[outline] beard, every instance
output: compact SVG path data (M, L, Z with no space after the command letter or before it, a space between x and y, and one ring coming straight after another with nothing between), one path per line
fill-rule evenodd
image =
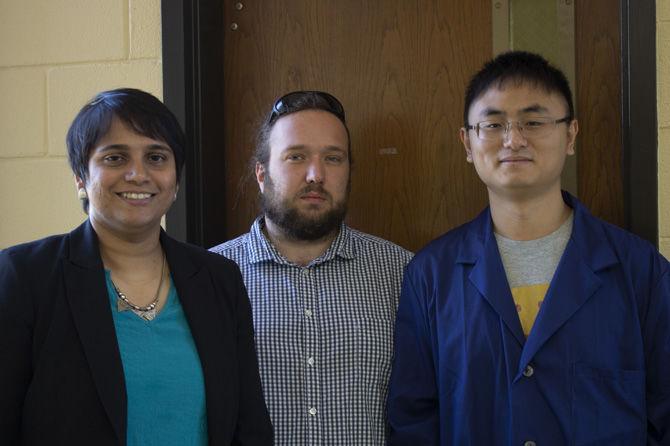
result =
M276 192L273 181L268 174L266 178L264 191L261 195L260 203L263 214L281 229L287 237L296 240L312 241L321 239L338 230L346 215L349 186L343 200L339 202L333 202L333 207L325 212L312 215L302 212L292 204L292 199L282 197ZM332 200L331 195L318 184L310 184L295 195L297 197L312 192L316 192L327 198Z

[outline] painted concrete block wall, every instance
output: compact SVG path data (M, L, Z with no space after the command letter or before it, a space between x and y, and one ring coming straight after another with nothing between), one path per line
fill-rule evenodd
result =
M658 130L658 166L659 234L659 246L662 253L670 260L670 0L657 0L656 4L657 8L657 90Z
M140 88L162 98L161 33L160 0L0 0L0 60L0 167L0 248L46 236L71 230L86 218L77 199L73 176L67 163L65 137L69 124L83 104L99 91L120 87Z

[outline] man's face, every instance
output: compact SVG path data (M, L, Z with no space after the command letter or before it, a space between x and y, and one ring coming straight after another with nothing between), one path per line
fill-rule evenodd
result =
M342 123L333 114L319 110L306 110L280 117L276 122L269 136L270 157L266 167L257 163L256 176L261 192L261 203L265 217L281 228L289 237L300 240L316 240L331 234L338 229L345 216L349 192L350 170L347 133Z
M491 193L501 196L538 196L550 191L560 191L560 179L566 156L574 154L574 145L578 127L576 119L570 122L555 124L548 133L541 136L524 135L514 123L507 133L496 140L481 140L475 130L461 129L460 136L465 148L467 161L473 164L479 176ZM511 81L500 86L493 86L471 104L468 116L469 125L475 125L482 121L494 121L503 123L521 121L532 122L533 118L549 118L556 120L566 117L568 113L567 103L560 94L555 92L548 93L544 88Z

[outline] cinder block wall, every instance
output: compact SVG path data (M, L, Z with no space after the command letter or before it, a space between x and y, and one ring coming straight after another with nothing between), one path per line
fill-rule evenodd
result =
M160 0L0 0L0 112L0 248L53 234L69 231L86 218L77 200L73 177L66 159L65 136L68 126L82 105L99 91L125 86L140 88L162 98Z
M659 227L659 247L664 256L670 259L670 0L657 0L657 90L658 130L658 162L659 166L658 173Z

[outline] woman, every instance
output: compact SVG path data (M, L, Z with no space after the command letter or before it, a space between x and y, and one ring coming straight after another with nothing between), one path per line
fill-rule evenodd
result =
M185 138L173 114L152 95L132 88L101 92L78 113L67 135L69 160L88 219L74 231L6 249L0 256L0 444L191 445L272 445L272 429L262 396L254 348L250 308L239 270L231 260L173 240L160 229L161 220L175 199L185 153Z

